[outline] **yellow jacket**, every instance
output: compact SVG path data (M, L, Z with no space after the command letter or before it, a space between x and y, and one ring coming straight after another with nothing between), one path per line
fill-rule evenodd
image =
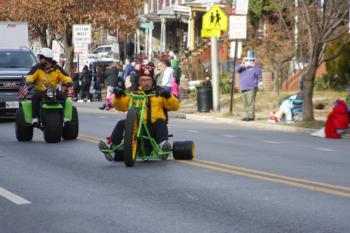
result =
M34 65L26 78L26 83L31 84L35 84L34 90L41 91L45 91L48 87L55 88L56 88L59 83L70 83L73 81L72 80L68 75L59 65L55 65L47 71L45 69L43 65L40 64Z
M176 111L179 109L180 105L179 100L174 96L172 94L170 98L166 98L161 96L153 96L149 97L149 98L151 102L151 123L155 123L158 119L166 120L165 114L164 113L164 109L166 109L170 111ZM115 97L114 100L114 105L116 110L125 112L127 111L129 106L130 96L123 96L121 97ZM144 122L147 122L147 113L148 111L147 102L146 105L143 117ZM144 92L140 90L138 93L142 94Z

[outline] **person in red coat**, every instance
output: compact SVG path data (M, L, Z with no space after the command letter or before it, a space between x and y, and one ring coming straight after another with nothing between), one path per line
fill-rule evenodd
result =
M326 122L325 133L326 138L334 138L336 139L341 138L339 131L345 130L348 128L349 124L349 118L348 111L346 103L342 100L338 99L334 104L332 112L329 114Z

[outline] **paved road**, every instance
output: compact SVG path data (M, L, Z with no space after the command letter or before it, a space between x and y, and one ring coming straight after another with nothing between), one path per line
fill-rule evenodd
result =
M124 117L124 114L98 112L82 109L80 116L81 135L78 141L55 144L44 144L41 132L36 131L34 141L30 143L20 143L15 140L13 122L0 122L0 233L35 233L48 232L52 233L141 232L209 232L264 232L268 233L281 232L350 232L350 146L348 140L326 140L301 134L261 131L220 124L199 122L172 118L169 129L175 136L173 140L194 140L196 145L196 159L192 162L178 162L173 160L150 162L138 162L134 168L127 168L121 163L107 162L97 149L97 141L111 131L116 121Z

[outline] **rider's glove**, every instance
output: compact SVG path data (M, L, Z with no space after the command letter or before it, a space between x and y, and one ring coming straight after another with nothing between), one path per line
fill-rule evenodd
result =
M168 89L164 88L160 87L162 88L160 88L157 90L158 94L159 95L165 98L166 98L166 99L171 97L170 91Z
M116 97L120 97L125 95L125 92L122 88L118 87L114 87L113 92L114 93Z

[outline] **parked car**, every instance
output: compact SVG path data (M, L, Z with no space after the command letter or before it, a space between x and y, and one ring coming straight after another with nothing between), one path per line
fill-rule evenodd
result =
M32 51L28 48L19 48L17 49L0 49L0 115L14 117L16 112L19 107L18 94L21 84L24 82L24 78L30 70L38 61L36 57Z
M112 45L102 45L104 46L100 46L96 48L93 52L97 57L97 58L110 57L112 56Z

